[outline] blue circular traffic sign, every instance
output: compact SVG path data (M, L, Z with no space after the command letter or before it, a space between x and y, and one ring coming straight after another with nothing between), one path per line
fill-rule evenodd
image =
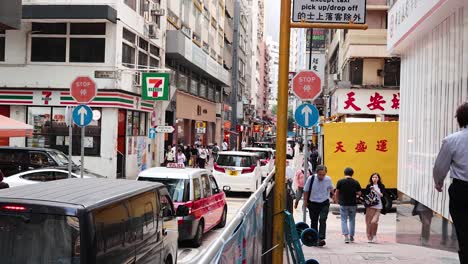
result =
M85 105L79 105L73 109L73 120L75 124L81 127L86 126L87 126L91 123L93 116L92 110L89 106Z
M294 115L296 123L300 126L304 128L310 128L315 125L316 125L319 120L319 112L317 108L313 105L311 104L305 103L296 108Z

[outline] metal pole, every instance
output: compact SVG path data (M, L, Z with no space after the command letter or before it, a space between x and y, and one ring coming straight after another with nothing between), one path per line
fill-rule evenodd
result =
M307 179L308 171L309 167L308 164L308 158L309 154L308 147L308 129L304 127L304 139L305 143L304 158L304 178ZM310 32L308 41L309 43L309 60L308 67L310 71L312 68L312 54L313 34L313 30L311 27L309 30ZM306 222L306 209L303 205L303 222Z
M66 112L67 110L68 118L67 116L68 122L67 120L69 127L69 140L68 145L69 143L68 150L68 178L71 178L72 166L73 163L72 158L72 133L73 128L72 111L73 108L69 107L67 107Z
M81 167L80 174L81 178L83 178L84 172L84 142L85 126L82 126L81 131Z
M272 244L275 248L272 253L272 259L274 264L283 264L284 240L284 218L286 187L285 177L286 159L286 144L288 105L288 88L289 66L290 33L291 5L291 0L281 0L280 32L279 59L278 103L277 124L277 140L276 144L277 156L277 174L275 175L274 206L273 228L274 232Z

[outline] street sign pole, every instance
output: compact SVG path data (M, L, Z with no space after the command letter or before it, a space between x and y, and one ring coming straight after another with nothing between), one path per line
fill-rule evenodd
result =
M277 126L277 138L276 147L277 153L274 192L273 223L273 235L272 244L273 248L272 257L273 263L278 264L283 263L284 241L284 213L286 201L286 183L285 179L286 159L286 145L288 105L289 67L290 32L291 0L281 0L280 32L279 61L278 101Z
M83 178L84 172L84 141L85 135L84 137L85 131L85 126L82 126L81 129L81 164L80 177Z
M345 29L366 29L369 27L365 23L365 1L361 1L361 10L364 21L341 21L344 23L317 23L317 21L305 21L305 12L301 11L301 15L296 14L301 7L298 9L294 8L294 17L299 17L299 20L295 19L291 22L291 0L281 0L280 23L279 67L278 96L277 131L277 153L275 183L274 188L273 227L275 231L272 237L272 243L273 247L272 254L272 264L283 264L284 240L284 216L283 212L285 208L286 196L285 174L286 162L286 134L287 126L288 86L289 64L290 32L291 28L322 28ZM307 107L309 111L302 112L304 120L305 127L311 127L309 118L311 113L311 108ZM303 3L307 5L311 5L308 1ZM295 0L295 5L300 3ZM333 1L329 3L335 4Z
M73 120L72 115L73 117L72 111L73 113L73 107L67 106L66 108L67 120L67 124L69 128L68 153L68 178L71 178L72 166L73 163L72 158L72 138Z
M304 152L304 181L305 183L307 178L308 172L308 158L309 154L308 147L308 142L307 133L308 129L306 127L304 130L305 133L304 134L305 147ZM307 223L306 218L306 209L304 203L306 201L303 201L303 207L302 205L303 211L303 222L306 223Z

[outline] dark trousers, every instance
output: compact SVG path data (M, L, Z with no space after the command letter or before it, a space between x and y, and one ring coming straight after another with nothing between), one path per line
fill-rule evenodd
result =
M327 200L321 203L313 202L309 202L308 204L308 208L311 221L311 228L318 230L319 235L319 239L324 240L326 237L326 223L329 211L330 204L329 200ZM318 227L319 222L320 223L320 227L318 229Z
M468 193L468 182L463 181L455 179L449 188L449 195L450 199L449 204L449 210L452 217L456 232L458 240L459 248L459 258L461 264L468 264L468 209L468 196L465 195Z

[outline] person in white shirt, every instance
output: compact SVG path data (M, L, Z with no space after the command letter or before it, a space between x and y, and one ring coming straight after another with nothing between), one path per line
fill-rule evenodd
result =
M186 160L187 160L185 155L180 148L179 148L177 152L177 163L181 164L185 164Z
M226 139L222 144L222 149L223 151L227 151L228 149L228 144Z
M207 157L207 152L204 146L200 146L198 149L198 164L199 168L205 168Z
M243 149L246 148L247 144L245 140L246 139L244 139L241 144L241 148Z

